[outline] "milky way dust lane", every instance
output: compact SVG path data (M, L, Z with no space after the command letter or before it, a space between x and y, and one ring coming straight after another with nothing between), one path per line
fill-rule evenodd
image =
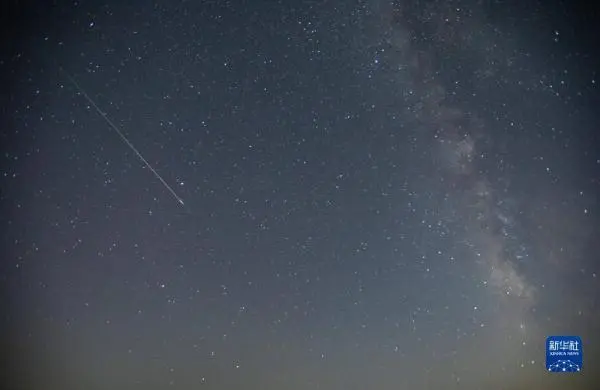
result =
M110 119L104 112L102 112L98 106L76 81L76 80L61 67L61 70L76 88L96 110L98 113L115 131L125 143L152 172L171 194L180 205L184 206L184 202L182 198L178 196L176 192L172 188L151 165L127 138Z

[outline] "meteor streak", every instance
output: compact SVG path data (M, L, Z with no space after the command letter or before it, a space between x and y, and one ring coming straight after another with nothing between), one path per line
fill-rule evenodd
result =
M61 71L63 71L68 79L85 98L95 109L98 113L120 137L124 142L152 172L155 176L166 188L181 206L185 206L183 199L177 195L177 194L173 189L161 176L142 155L128 139L108 117L105 113L101 111L97 104L93 100L77 82L74 78L61 67Z

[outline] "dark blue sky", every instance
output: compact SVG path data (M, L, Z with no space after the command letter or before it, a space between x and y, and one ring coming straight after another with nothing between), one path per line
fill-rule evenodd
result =
M458 389L596 389L592 368L599 365L598 262L600 152L598 146L599 62L593 51L599 43L589 12L559 3L391 2L375 0L342 2L101 2L10 6L0 61L2 88L0 204L3 261L0 272L5 310L2 319L5 380L26 388L85 389ZM545 338L556 333L581 335L585 349L584 372L569 377L545 372ZM132 149L136 149L168 185L163 185ZM133 147L126 145L106 119L115 125ZM167 186L186 204L180 205ZM98 113L82 92L103 112Z

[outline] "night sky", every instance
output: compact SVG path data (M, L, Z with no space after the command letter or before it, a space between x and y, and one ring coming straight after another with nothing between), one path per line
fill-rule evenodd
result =
M105 1L15 2L2 6L0 170L2 380L16 389L324 389L599 389L594 372L600 365L600 133L600 61L594 50L600 47L596 13L574 7L573 2L427 1ZM568 375L545 372L545 338L557 334L581 335L585 351L583 373Z

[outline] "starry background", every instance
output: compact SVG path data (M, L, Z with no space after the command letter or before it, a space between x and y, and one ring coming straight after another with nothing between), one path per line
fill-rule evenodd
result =
M599 180L598 119L600 64L593 50L600 45L592 10L576 9L574 2L332 1L200 1L8 2L3 11L0 211L2 227L2 380L15 388L82 389L481 389L600 389L593 372L599 365ZM584 373L566 376L545 373L545 338L552 334L580 334L584 343ZM112 121L184 202L182 206L102 117ZM68 77L73 77L104 114L99 114Z

